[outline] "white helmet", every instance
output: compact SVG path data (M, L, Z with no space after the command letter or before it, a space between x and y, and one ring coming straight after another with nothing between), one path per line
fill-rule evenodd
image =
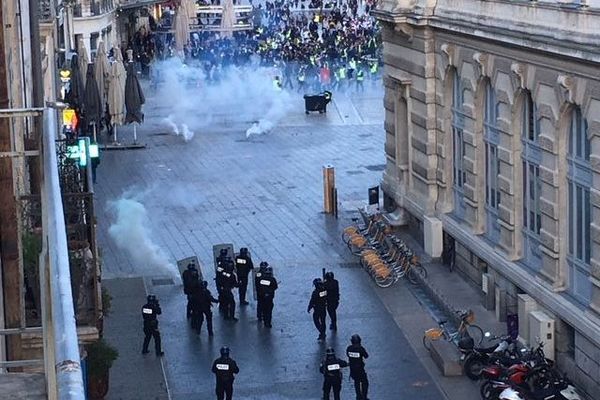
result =
M501 392L498 398L500 400L522 400L524 399L519 392L511 388L507 388Z

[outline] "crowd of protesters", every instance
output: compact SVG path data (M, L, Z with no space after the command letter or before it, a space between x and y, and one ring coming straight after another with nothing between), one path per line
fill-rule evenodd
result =
M159 30L147 32L143 30L137 33L130 44L142 66L142 74L156 80L161 78L151 73L152 62L176 56L182 57L186 64L200 66L209 82L217 82L231 66L242 66L254 63L273 69L273 83L275 87L301 91L354 89L358 91L362 90L364 81L378 77L380 65L380 33L376 20L368 13L374 3L359 4L357 0L326 0L324 4L319 0L275 0L262 3L253 8L253 28L236 32L230 37L217 32L203 31L192 33L182 53L176 53L173 35L159 33L161 24L169 24L172 16L168 15L156 24Z

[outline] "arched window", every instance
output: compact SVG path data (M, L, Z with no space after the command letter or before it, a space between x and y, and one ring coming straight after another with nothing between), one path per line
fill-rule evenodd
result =
M454 203L454 214L461 219L464 217L465 206L464 201L464 186L466 175L464 168L465 145L463 133L465 117L463 109L463 92L458 73L454 70L452 74L452 130L453 152L453 181Z
M568 163L567 181L568 187L568 219L569 223L568 238L568 257L570 288L571 293L579 302L588 303L591 295L590 269L591 247L591 238L590 234L591 214L590 188L592 184L592 174L590 162L590 142L588 138L588 128L586 119L582 115L580 108L576 107L572 110L569 134L568 153L567 157Z
M494 241L499 238L498 209L500 202L500 191L498 187L498 176L500 172L500 166L498 156L499 135L496 124L497 118L497 102L494 90L488 80L485 86L484 121L485 166L485 194L486 226L487 224L486 234L489 239Z
M540 242L541 216L539 201L541 193L541 182L539 174L539 166L541 162L541 152L538 139L540 131L537 109L528 91L524 95L522 119L522 131L521 135L522 151L522 191L523 207L522 211L523 233L524 263L529 267L537 271L541 266L541 253L539 248Z

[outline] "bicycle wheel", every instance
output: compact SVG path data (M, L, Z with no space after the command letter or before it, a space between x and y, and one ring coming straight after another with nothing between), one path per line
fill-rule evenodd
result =
M427 272L425 268L419 263L410 267L408 271L407 277L410 283L416 285L421 283L427 276Z
M467 325L465 334L472 338L475 346L479 346L482 342L484 337L484 333L482 329L477 325Z
M392 277L391 275L386 278L375 276L374 277L374 278L376 285L382 288L387 288L393 285L394 281L393 276Z
M429 351L431 350L431 340L427 335L423 335L422 342L423 342L423 346Z

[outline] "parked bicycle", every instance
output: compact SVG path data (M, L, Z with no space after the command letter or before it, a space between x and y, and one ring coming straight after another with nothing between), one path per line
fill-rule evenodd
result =
M425 331L422 339L424 347L429 351L431 348L431 342L439 340L446 340L457 345L461 339L472 338L475 346L479 346L483 340L484 334L483 330L477 325L473 323L475 318L474 312L470 309L465 311L457 311L461 321L457 331L453 332L450 331L447 326L448 320L438 321L439 327L429 329Z

